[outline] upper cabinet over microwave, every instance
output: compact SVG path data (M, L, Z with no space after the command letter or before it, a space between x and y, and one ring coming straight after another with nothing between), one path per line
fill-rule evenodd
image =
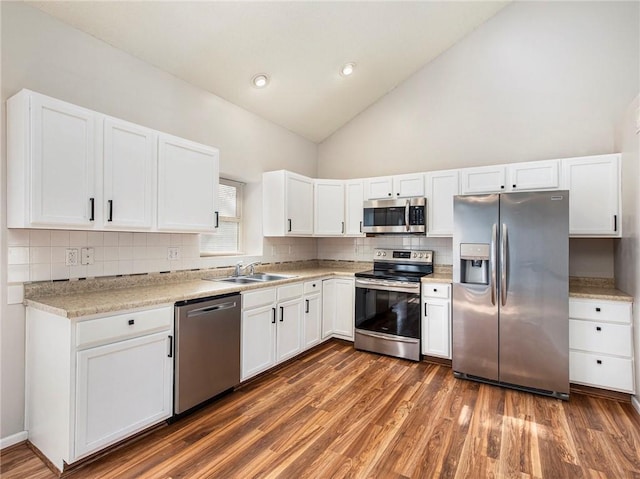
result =
M100 113L27 90L23 90L7 101L7 226L11 228L34 228L137 231L215 232L219 153L216 148L169 136L148 128L104 115Z

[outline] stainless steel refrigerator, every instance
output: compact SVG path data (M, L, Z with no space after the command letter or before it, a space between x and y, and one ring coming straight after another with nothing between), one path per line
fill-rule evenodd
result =
M453 369L456 376L530 390L539 393L567 399L569 391L568 298L569 191L510 193L473 196L455 196L454 201L453 271Z

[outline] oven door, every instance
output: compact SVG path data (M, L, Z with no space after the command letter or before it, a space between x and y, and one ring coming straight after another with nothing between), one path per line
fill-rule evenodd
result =
M355 348L415 360L420 360L420 283L385 282L356 278L355 301Z

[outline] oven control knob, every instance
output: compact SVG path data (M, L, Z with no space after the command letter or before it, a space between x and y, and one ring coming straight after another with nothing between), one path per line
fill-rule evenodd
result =
M376 255L379 256L381 255L381 252L379 251L377 251Z
M421 252L419 255L419 258L422 258L423 256L423 255Z
M382 256L386 256L386 252L382 252Z

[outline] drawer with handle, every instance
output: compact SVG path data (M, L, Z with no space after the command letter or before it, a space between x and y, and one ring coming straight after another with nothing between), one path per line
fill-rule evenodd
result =
M624 392L633 392L633 383L632 360L590 353L575 351L570 351L570 381L576 383L602 388L616 390Z
M627 323L631 323L631 308L632 304L628 302L589 300L581 300L572 298L569 302L569 317L576 319L586 319L600 321Z
M593 352L628 357L632 357L632 336L631 325L617 324L610 323L578 320L571 319L569 322L569 341L571 349L577 349L589 352Z
M429 283L423 283L422 286L422 294L424 298L450 299L450 291L451 287L449 284Z
M174 312L173 305L149 310L138 311L83 321L79 321L76 325L76 347L81 349L137 337L165 330L170 330L173 324Z

